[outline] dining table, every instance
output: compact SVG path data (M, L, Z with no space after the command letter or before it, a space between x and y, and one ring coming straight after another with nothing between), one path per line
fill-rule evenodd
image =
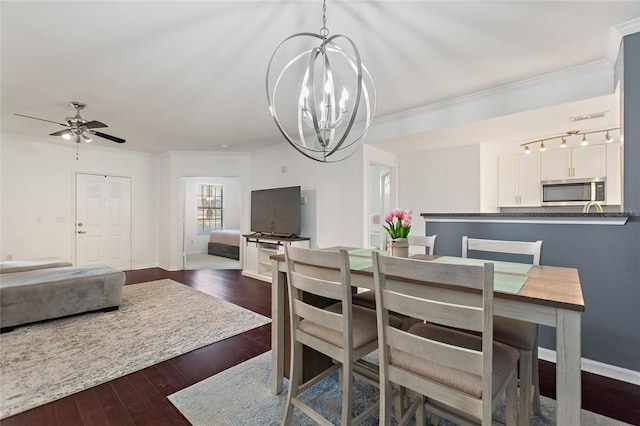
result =
M581 404L581 316L585 306L577 268L490 261L495 263L494 288L494 315L522 320L556 328L556 425L579 425ZM285 323L287 316L286 265L283 253L270 256L272 264L272 351L271 390L274 395L282 392L285 358ZM351 286L363 289L374 289L371 249L352 249L344 247L331 247L326 250L348 249L350 254ZM410 257L419 261L465 264L481 264L490 260L473 259L450 256L426 255L418 254ZM439 291L447 292L446 286L434 286Z

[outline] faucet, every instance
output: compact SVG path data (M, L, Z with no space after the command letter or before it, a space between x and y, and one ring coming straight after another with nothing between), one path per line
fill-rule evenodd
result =
M583 209L583 213L588 213L589 209L593 206L595 207L597 213L603 213L603 210L600 204L596 201L592 201L587 203L586 203Z

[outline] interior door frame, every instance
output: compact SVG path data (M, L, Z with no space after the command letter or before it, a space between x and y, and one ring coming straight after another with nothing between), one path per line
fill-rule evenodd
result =
M377 172L374 176L372 172L372 166L383 167L388 170L383 175L389 175L390 185L389 187L390 191L389 198L390 208L397 204L397 165L378 161L368 160L366 170L366 176L364 184L365 188L365 206L364 247L370 247L370 236L372 229L372 223L370 215L371 211L371 195L369 189L371 179L375 179L379 182L382 182L383 173ZM385 249L382 245L385 237L382 231L382 223L385 214L383 202L383 195L381 190L377 197L380 201L380 209L379 211L381 224L380 225L380 239L381 249Z
M124 178L128 178L130 181L130 190L129 233L129 265L128 270L133 270L134 260L134 205L133 201L134 185L134 181L133 176L121 175L117 175L109 173L75 171L72 175L72 182L73 194L72 201L73 223L71 229L72 235L72 259L75 266L77 263L77 225L78 221L77 214L77 183L78 175L85 175L111 177Z
M209 176L199 175L195 176L187 175L182 175L180 178L181 183L179 193L179 199L181 203L180 216L181 225L179 228L181 234L179 240L181 243L180 255L181 259L180 266L181 270L185 270L187 263L187 247L188 245L186 227L187 213L186 215L187 205L186 195L188 183L190 179L235 179L239 185L240 195L239 193L240 210L242 210L243 204L243 200L241 196L242 188L242 178L239 176ZM240 250L240 265L243 265L243 250Z

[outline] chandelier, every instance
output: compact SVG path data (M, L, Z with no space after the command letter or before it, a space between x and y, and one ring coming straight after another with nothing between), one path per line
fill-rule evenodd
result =
M288 37L278 45L269 62L266 77L267 96L270 112L280 132L294 148L307 157L320 162L335 162L343 160L354 154L362 143L373 118L376 106L376 89L370 73L362 63L357 47L350 38L338 34L330 37L326 24L326 0L323 3L323 26L319 33L298 33ZM272 69L283 69L276 77Z

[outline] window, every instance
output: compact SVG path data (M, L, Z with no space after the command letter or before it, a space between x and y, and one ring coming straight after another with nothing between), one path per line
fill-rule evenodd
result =
M198 184L196 193L197 211L197 230L198 234L204 234L209 233L214 230L218 230L223 229L223 187L218 185Z

